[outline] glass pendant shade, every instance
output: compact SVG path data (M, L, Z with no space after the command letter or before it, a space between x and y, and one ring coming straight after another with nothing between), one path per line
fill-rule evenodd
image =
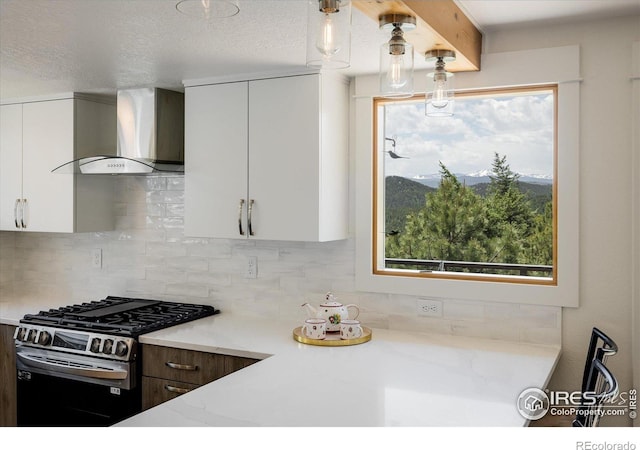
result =
M182 0L177 3L176 9L183 14L190 16L202 18L206 20L225 18L228 18L234 16L239 13L239 8L236 0Z
M454 51L443 49L434 49L426 52L425 57L427 62L435 61L435 70L427 75L427 83L425 99L425 114L429 117L445 117L453 115L454 107L454 75L445 70L445 63L455 61L456 55Z
M409 43L404 43L404 48L402 53L393 51L394 45L387 42L381 46L380 55L380 95L389 98L407 98L413 96L413 79L414 57L413 46Z
M453 115L455 99L454 98L454 89L453 84L454 78L454 74L442 70L441 72L429 73L427 76L427 84L425 112L427 116L434 117L444 117Z
M312 68L327 69L338 69L350 67L351 33L351 0L308 0L307 23L307 66Z
M414 46L404 39L404 32L414 30L416 26L416 19L411 15L390 13L379 16L379 25L381 30L390 31L390 40L381 46L379 74L380 84L380 96L388 98L407 98L413 95Z

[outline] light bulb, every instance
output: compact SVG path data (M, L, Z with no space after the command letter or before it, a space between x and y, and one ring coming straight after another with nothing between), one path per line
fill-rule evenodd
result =
M447 78L446 73L435 73L434 76L434 88L431 101L432 106L439 109L446 108L449 102L447 95Z
M390 61L389 68L386 75L388 85L392 88L397 89L401 88L407 84L407 76L405 64L404 59L404 55L390 55Z
M427 74L427 94L425 98L425 115L429 117L448 117L453 115L453 109L455 104L454 93L454 78L453 74L446 71L445 66L445 59L451 61L455 61L455 51L436 49L425 52L425 57L427 62L435 60L435 72Z
M338 31L331 14L326 13L321 16L319 31L316 41L316 47L320 53L326 57L329 57L337 53L341 48L338 35Z

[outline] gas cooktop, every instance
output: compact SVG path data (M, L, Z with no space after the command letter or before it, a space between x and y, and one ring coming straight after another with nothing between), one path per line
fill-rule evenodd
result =
M216 314L221 311L209 305L188 304L145 299L108 296L104 300L90 302L42 311L37 314L27 314L21 319L21 323L112 334L118 336L137 337L142 334Z

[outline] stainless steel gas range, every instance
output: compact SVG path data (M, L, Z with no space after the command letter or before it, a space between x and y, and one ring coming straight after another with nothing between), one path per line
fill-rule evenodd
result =
M138 337L146 333L220 313L212 306L109 296L102 300L24 315L14 333L17 367L18 426L93 426L110 425L141 411L141 348L138 344Z

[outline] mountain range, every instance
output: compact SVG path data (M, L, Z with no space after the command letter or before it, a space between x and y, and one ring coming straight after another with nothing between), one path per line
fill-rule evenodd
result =
M491 179L490 180L491 171L485 170L468 174L455 173L456 178L462 183L471 186L479 184L490 183ZM433 188L438 188L441 178L441 173L433 173L431 174L424 174L416 175L410 179ZM525 174L520 174L518 180L524 183L550 185L553 183L552 177L547 175Z

